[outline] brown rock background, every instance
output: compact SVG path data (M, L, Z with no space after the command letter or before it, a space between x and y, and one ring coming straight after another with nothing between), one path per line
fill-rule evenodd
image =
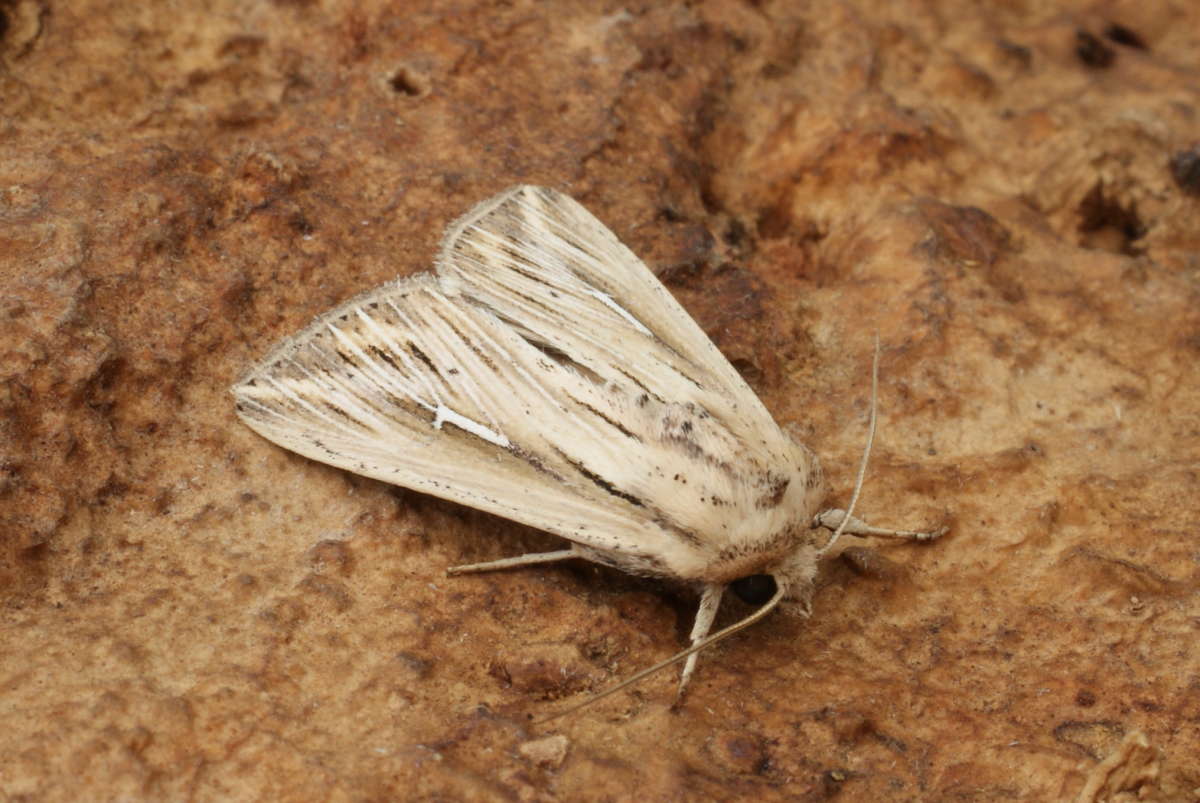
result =
M304 0L155 4L0 0L0 798L20 800L127 799L782 799L909 800L1194 799L1200 796L1200 381L1200 9L1187 2L841 2L512 3ZM565 719L537 727L534 719L667 655L684 643L695 602L686 591L581 564L447 580L444 567L558 543L520 526L308 462L261 440L236 422L226 388L252 359L328 306L385 280L427 268L444 225L477 201L518 181L555 185L582 200L659 273L777 414L820 453L842 502L863 441L872 333L882 338L881 429L861 510L878 523L951 522L952 534L932 547L860 544L824 565L811 621L777 615L706 654L686 706L670 713L674 678L665 674Z

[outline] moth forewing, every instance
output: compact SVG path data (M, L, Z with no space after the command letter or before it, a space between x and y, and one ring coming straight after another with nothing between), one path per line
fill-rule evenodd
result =
M693 582L707 601L692 632L694 644L706 637L725 584L745 596L748 578L767 577L797 598L806 598L814 571L818 542L810 527L825 491L816 457L781 430L749 387L654 275L611 232L574 200L553 190L519 185L479 205L449 228L436 263L436 271L394 281L342 304L275 348L233 387L238 413L252 429L283 447L334 466L490 512L570 539L572 549L461 567L473 571L580 556L632 572Z
M712 342L647 267L600 222L572 198L545 188L519 186L479 205L450 227L437 259L437 273L443 282L531 335L535 342L555 346L588 368L627 386L631 382L664 391L666 400L682 403L694 397L722 410L733 404L727 416L742 427L746 446L773 443L780 433L766 409Z

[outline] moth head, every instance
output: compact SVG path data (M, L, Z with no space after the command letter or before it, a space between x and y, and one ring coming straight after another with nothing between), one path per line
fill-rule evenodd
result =
M735 596L749 605L760 606L771 600L782 587L783 595L780 604L786 609L808 615L818 560L817 549L804 543L780 560L776 565L765 568L762 572L751 574L731 581L728 586Z

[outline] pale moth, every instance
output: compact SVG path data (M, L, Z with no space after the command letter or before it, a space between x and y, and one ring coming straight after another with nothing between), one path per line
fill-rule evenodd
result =
M928 540L942 533L878 530L837 509L817 513L827 491L817 457L783 431L742 378L648 268L605 226L573 199L552 189L518 185L478 205L448 229L434 271L387 283L334 309L276 347L233 387L238 414L248 426L275 443L315 460L486 511L564 537L569 548L451 568L452 575L582 558L634 573L685 581L701 593L689 649L621 685L686 656L679 693L693 673L699 649L753 622L787 599L807 615L817 562L840 532ZM708 638L725 587L760 610Z

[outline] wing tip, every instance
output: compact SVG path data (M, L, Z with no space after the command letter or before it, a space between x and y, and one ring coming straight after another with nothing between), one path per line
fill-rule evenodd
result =
M279 341L265 354L250 364L229 389L237 398L244 387L253 387L255 381L270 375L279 363L291 356L300 348L315 338L319 338L325 327L352 312L369 305L387 294L402 290L407 286L413 290L437 290L437 280L429 271L414 274L394 279L381 285L355 295L333 308L315 317L302 329Z
M475 204L465 213L456 219L445 229L435 262L435 269L439 275L443 275L443 266L448 266L451 261L451 253L454 246L462 237L467 230L514 199L524 196L543 203L562 204L566 202L578 205L577 201L568 194L547 186L532 184L516 184Z

